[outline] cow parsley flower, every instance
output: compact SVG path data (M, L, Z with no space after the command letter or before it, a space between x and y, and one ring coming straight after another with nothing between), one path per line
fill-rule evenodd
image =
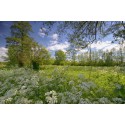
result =
M69 80L69 85L75 84L74 83L74 81L72 79L70 82Z
M111 102L107 99L109 98L103 97L99 99L99 102L103 104L109 104Z
M7 104L11 103L13 99L11 98L9 98L5 100L5 104L6 102Z
M91 101L89 99L85 98L86 99L81 98L79 102L79 104L91 104Z
M117 97L112 99L114 101L112 102L119 103L123 103L123 102L122 98L120 98Z
M120 90L122 87L120 84L116 83L115 86L116 88Z
M5 97L9 97L13 96L17 94L17 89L11 89L8 91L7 92L5 95Z
M28 98L22 97L20 98L18 98L15 103L18 104L28 104L32 103L32 101L27 99Z
M36 101L35 105L36 104L43 104L43 101Z
M57 93L53 90L52 91L45 93L46 99L46 100L49 104L53 104L57 103Z
M21 89L26 89L27 87L26 86L22 86Z

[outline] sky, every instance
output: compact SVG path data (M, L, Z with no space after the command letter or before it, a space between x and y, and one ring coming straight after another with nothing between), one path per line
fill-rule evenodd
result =
M54 31L55 29L53 28L51 33L48 35L46 35L46 31L48 30L50 30L44 27L42 27L42 21L31 21L30 23L32 27L33 32L29 34L31 35L30 36L37 42L41 45L45 46L50 52L53 57L55 52L55 51L60 50L64 51L65 53L66 51L70 45L70 43L66 41L68 40L64 38L61 41L59 38L59 34L55 33ZM5 48L6 44L6 39L4 39L8 36L10 36L10 26L14 23L10 21L0 21L0 62L2 59L1 57L6 55L7 49ZM111 42L113 39L111 35L109 36L108 36L102 40L97 42L98 43L94 43L91 45L92 49L93 50L97 50L101 49L105 51L107 50L111 50L113 47L118 48L118 44L117 43L111 44ZM81 50L77 53L81 53L86 51L86 49L82 50Z

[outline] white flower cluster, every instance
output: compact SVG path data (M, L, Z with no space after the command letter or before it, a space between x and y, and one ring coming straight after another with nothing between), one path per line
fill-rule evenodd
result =
M53 90L49 92L47 92L45 93L46 99L46 100L49 104L53 104L57 103L57 93Z
M32 73L32 71L28 70L26 70L22 68L23 69L13 69L5 71L4 70L1 71L0 69L0 103L11 103L20 104L25 103L23 104L33 103L33 100L30 100L29 98L34 90L34 88L37 88L38 87L39 77L38 78L37 74ZM3 74L2 72L3 71Z
M9 70L5 69L6 70L0 70L0 104L47 104L45 103L52 104L60 103L63 104L91 104L95 103L99 104L120 103L125 103L125 95L124 97L125 86L118 83L117 84L113 84L114 89L112 89L112 93L113 91L115 92L111 95L102 87L92 82L89 82L85 79L83 74L78 74L77 79L72 77L71 79L66 73L65 70L56 69L51 72L43 71L36 72L32 70L28 69L21 68L19 69L13 69ZM53 91L48 91L48 90L52 90Z
M79 102L79 104L91 104L91 101L89 99L85 98L86 99L81 98Z
M79 87L86 91L90 91L88 90L92 89L96 88L96 84L95 84L92 82L81 82L83 83L79 84Z
M124 103L125 101L121 98L115 97L117 98L114 98L112 99L115 104L120 103Z
M70 82L69 80L69 85L73 85L74 83L74 81L72 79Z
M107 99L109 98L103 97L99 99L99 102L102 104L109 104L111 102Z

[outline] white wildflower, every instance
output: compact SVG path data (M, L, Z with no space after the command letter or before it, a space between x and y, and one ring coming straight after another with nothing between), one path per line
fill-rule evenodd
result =
M18 98L16 102L14 103L19 104L28 104L32 103L32 101L27 99L28 98L21 97L23 98Z
M13 99L11 98L7 98L5 101L5 103L11 103Z
M26 89L27 87L26 86L22 86L21 89Z
M117 97L112 99L115 103L122 103L123 102L122 98L120 98Z
M99 102L103 104L107 104L111 102L107 99L109 98L103 97L99 99Z
M117 89L121 89L122 87L120 84L116 83L115 85Z
M9 97L13 96L17 94L17 89L10 89L10 90L6 92L5 96L8 97Z
M49 104L53 104L57 103L57 93L53 90L52 91L45 93L46 99L46 100Z
M81 98L79 102L79 104L91 104L91 101L89 99L85 98L86 99Z
M35 105L36 104L43 104L43 101L36 101Z
M75 84L74 83L74 81L72 79L70 82L69 80L69 85Z

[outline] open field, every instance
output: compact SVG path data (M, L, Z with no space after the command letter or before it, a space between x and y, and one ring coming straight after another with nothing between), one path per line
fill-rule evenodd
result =
M9 69L3 68L5 69L0 69L0 103L11 103L16 104L21 103L36 103L40 104L42 103L46 104L49 103L67 104L88 103L88 104L95 103L103 104L104 103L108 104L113 103L125 103L125 73L124 68L116 67L98 67L76 66L52 66L47 65L45 66L41 66L41 70L39 71L38 72L30 69L21 68Z

